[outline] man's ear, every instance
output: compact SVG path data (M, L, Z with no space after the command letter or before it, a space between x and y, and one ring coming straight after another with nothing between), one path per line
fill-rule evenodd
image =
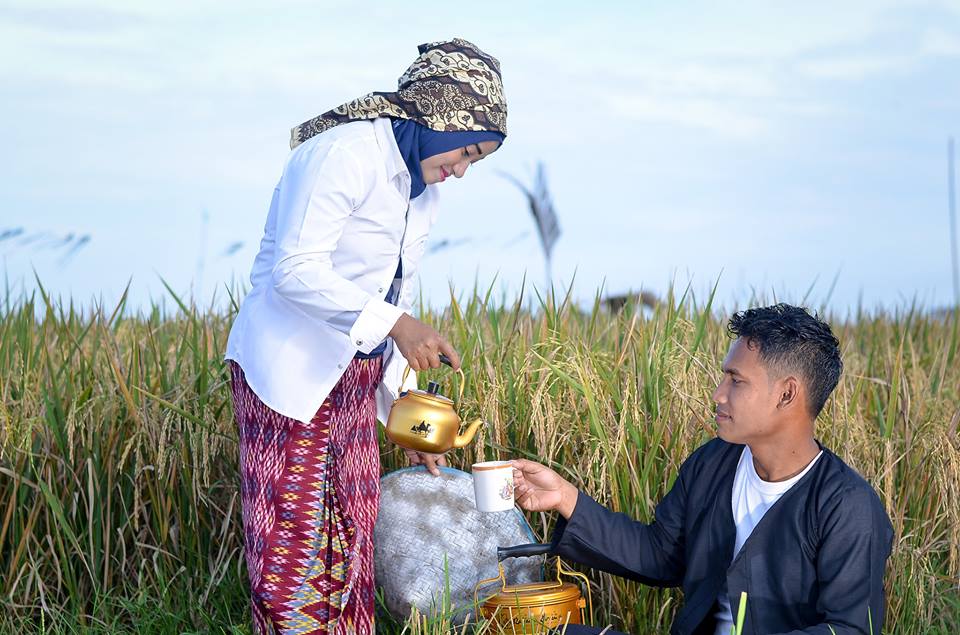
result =
M800 399L800 383L796 377L788 375L779 382L779 395L777 409L785 409L799 403Z

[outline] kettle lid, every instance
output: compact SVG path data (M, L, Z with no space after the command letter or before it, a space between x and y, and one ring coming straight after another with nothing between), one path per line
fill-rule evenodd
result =
M418 398L435 401L447 405L453 406L453 400L439 393L439 384L436 382L430 381L426 390L412 389L401 393L400 397L407 395L414 396Z

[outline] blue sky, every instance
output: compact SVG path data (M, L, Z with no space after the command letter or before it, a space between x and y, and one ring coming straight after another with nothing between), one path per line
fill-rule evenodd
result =
M459 290L490 283L513 293L524 275L541 286L546 277L539 245L521 194L498 174L501 169L529 182L537 161L544 161L563 233L554 252L553 282L564 287L576 273L575 296L590 299L602 283L611 294L641 288L662 292L671 279L703 292L720 276L719 297L726 307L745 303L753 292L797 301L814 284L813 299L821 302L836 277L831 303L839 311L856 304L892 306L917 298L928 306L946 305L952 296L947 206L947 136L960 134L960 3L873 0L840 2L522 2L444 3L419 12L409 3L337 3L312 2L60 3L7 1L0 10L0 174L0 233L22 227L24 234L0 240L0 261L11 284L31 287L34 268L48 289L84 302L95 295L113 303L131 278L135 303L162 296L161 274L177 289L207 299L214 288L247 276L293 125L371 90L391 90L422 42L463 36L502 60L511 134L503 148L460 181L442 184L443 207L430 241L455 245L427 255L420 280L427 301L443 305L451 281ZM81 235L90 242L68 253Z

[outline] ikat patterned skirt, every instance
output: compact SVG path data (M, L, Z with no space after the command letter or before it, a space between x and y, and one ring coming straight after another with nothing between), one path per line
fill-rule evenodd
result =
M239 436L242 510L246 559L250 584L254 631L260 635L345 634L373 635L374 631L374 576L372 536L378 507L380 467L374 394L382 374L382 358L354 360L309 424L282 416L264 405L249 387L239 365L231 361L232 393Z

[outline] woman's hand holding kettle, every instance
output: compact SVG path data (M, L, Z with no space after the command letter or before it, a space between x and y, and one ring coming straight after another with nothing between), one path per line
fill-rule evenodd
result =
M441 354L446 355L450 362L451 367L455 370L460 369L460 358L458 352L434 329L405 313L397 321L389 334L393 339L395 345L406 360L413 371L421 371L430 368L439 368L441 364Z
M407 314L402 314L388 335L393 338L394 344L406 360L411 370L417 371L440 367L441 363L449 365L453 370L459 370L461 361L457 351L436 330ZM447 465L443 454L418 451L401 446L411 465L424 465L433 476L440 476L439 468ZM392 426L388 421L388 437ZM451 409L454 419L456 416Z

